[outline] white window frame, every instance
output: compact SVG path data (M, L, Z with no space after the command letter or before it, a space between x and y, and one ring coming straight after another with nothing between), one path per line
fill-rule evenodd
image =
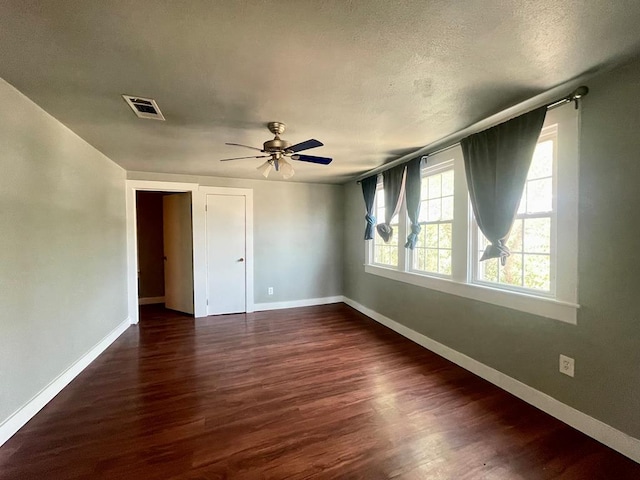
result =
M554 164L554 208L556 225L552 230L555 234L555 252L552 247L552 277L553 287L550 293L522 289L516 290L496 283L474 281L473 248L477 247L477 233L469 200L461 148L458 145L429 157L424 168L425 172L449 161L453 161L454 171L454 208L452 274L450 278L410 269L412 252L403 247L409 222L404 200L399 213L399 235L398 268L386 265L377 265L372 263L373 250L371 241L365 241L365 272L394 280L501 306L577 325L577 287L578 203L578 162L579 112L570 103L547 112L541 137L550 126L557 125L557 160Z
M404 270L406 255L405 249L400 247L404 245L404 239L406 235L407 224L401 220L407 216L406 207L403 196L401 206L398 212L398 225L392 228L397 228L398 238L398 267L392 265L375 262L375 246L374 242L382 240L374 227L374 241L366 241L366 263L376 266L380 268L397 269ZM376 214L376 224L384 223L384 218L378 218L377 211L377 204L378 196L383 187L382 176L379 176L376 186L376 193L374 199L374 210ZM403 195L404 189L400 194Z
M452 271L451 275L447 275L436 272L429 272L413 268L413 258L415 250L406 249L407 266L406 271L413 274L431 276L446 279L453 279L460 276L456 274L456 262L463 260L466 264L466 259L454 258L453 255L454 248L457 252L461 246L459 241L456 246L456 236L459 240L464 237L465 233L461 231L459 223L464 223L466 216L466 212L457 207L466 205L466 183L461 186L458 177L459 173L456 168L457 152L454 148L450 151L446 151L430 157L421 170L421 180L430 176L452 170L454 174L454 209L452 225Z
M479 275L480 265L478 253L480 249L478 240L480 232L477 222L472 215L471 222L471 247L469 267L471 274L471 283L494 288L554 299L556 295L558 273L557 271L558 249L559 243L557 238L558 230L558 206L557 202L558 182L559 145L558 138L558 123L546 123L541 132L538 143L552 139L554 147L554 158L552 170L552 209L549 215L543 214L523 214L522 218L550 218L551 227L550 232L550 287L549 291L536 290L521 286L498 283L480 279ZM555 118L550 114L551 119ZM559 277L564 278L565 274Z

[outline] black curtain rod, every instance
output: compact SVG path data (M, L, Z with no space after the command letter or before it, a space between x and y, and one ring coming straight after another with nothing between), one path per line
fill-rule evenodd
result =
M462 130L420 149L413 153L404 156L387 164L377 167L364 174L360 175L357 180L357 184L363 179L373 175L377 175L391 168L408 162L418 156L422 156L422 159L442 152L458 145L462 139L474 133L491 128L491 125L474 131L474 127L485 122L490 118L500 116L528 102L526 101L502 111L484 120L478 122ZM575 107L577 110L579 100L588 94L589 90L587 86L582 85L578 87L569 94L555 101L546 104L547 109L552 109L571 102L575 102ZM449 138L456 138L458 139L448 143L444 146L429 150L429 146L440 143ZM497 121L494 125L501 123L507 119L501 121ZM425 153L418 153L422 150ZM529 109L532 110L539 107Z

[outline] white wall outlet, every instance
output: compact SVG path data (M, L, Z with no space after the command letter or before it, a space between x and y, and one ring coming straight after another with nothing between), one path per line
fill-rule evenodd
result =
M268 287L268 295L273 295L274 292L273 287Z
M574 377L575 361L573 358L560 354L559 359L559 371L562 373L571 377Z

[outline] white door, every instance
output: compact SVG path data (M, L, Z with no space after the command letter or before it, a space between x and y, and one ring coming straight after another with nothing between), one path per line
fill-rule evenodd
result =
M208 315L246 312L246 197L241 195L212 195L207 195L206 229L207 241L207 281Z
M190 314L194 314L193 275L193 241L192 228L191 193L177 193L163 196L163 231L165 263L164 267L165 283L165 307L171 309Z

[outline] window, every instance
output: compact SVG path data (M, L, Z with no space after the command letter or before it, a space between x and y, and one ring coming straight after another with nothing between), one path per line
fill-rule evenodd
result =
M479 262L487 242L474 221L469 201L461 147L457 146L429 157L422 170L421 210L419 220L422 228L415 250L403 249L404 239L410 227L404 202L399 214L393 220L394 238L386 245L376 233L374 242L366 242L367 256L366 272L396 280L569 322L575 324L577 305L577 250L578 112L569 104L548 112L532 161L517 215L507 244L512 253L503 267L497 259ZM376 210L379 223L384 217L384 196L381 184L376 195Z
M449 161L443 164L423 171L421 190L421 202L419 222L421 226L421 230L416 247L412 253L412 270L418 272L424 272L447 276L452 276L452 245L454 210L454 177L453 162Z
M477 240L474 262L476 266L474 280L481 282L488 282L524 291L529 290L545 294L553 294L552 269L552 245L556 227L556 208L554 208L555 188L555 175L557 131L556 125L552 125L543 130L534 153L517 214L507 245L511 253L503 267L498 259L479 262L481 255L488 243L474 221L474 236Z
M386 244L377 232L374 233L374 255L373 262L377 264L392 266L398 266L399 238L399 215L395 214L390 224L393 229L392 239ZM376 191L375 206L376 218L378 223L383 223L385 218L385 208L384 190L380 182Z

